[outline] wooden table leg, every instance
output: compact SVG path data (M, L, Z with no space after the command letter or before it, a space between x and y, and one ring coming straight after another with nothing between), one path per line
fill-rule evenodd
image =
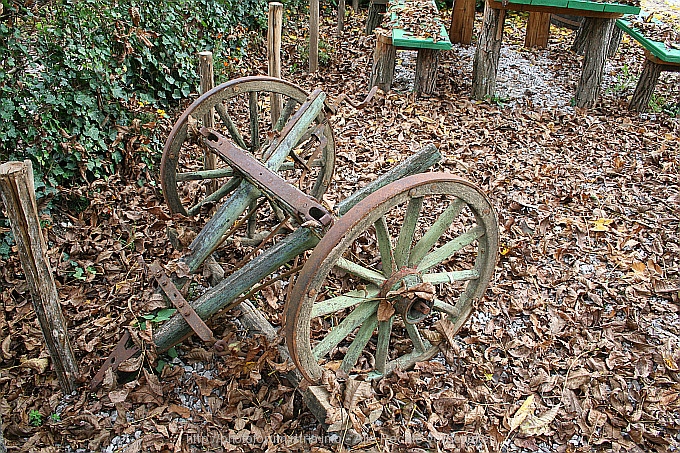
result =
M582 71L580 80L575 95L576 106L583 108L592 106L599 96L600 92L605 63L610 43L612 30L615 25L615 19L592 18L592 29L590 33L590 38L585 45Z
M505 18L505 10L493 9L487 1L485 9L483 24L476 51L473 66L472 98L479 100L493 96L495 92L497 72Z
M551 13L537 12L530 12L525 37L525 47L529 48L534 47L541 48L545 48L548 46L548 42L550 27L550 23Z
M416 93L431 94L435 92L438 63L438 59L440 51L436 49L423 49L418 49L415 75L414 90Z
M476 0L454 0L451 22L449 32L449 36L452 43L458 43L467 45L471 43L472 35L474 24Z
M373 64L370 84L370 88L377 86L386 92L390 90L394 77L394 72L396 56L396 47L392 45L391 37L385 36L378 34L376 42L376 46L373 57Z
M383 18L383 15L386 11L386 1L377 0L371 0L369 6L367 15L366 28L366 35L370 35L373 33L374 29L380 26Z

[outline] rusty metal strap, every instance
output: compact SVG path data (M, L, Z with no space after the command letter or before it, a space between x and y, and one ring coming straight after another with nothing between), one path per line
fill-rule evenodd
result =
M212 331L200 317L189 303L184 298L169 277L163 271L162 267L157 261L148 266L159 285L159 286L191 328L204 342L214 341L214 337Z
M111 368L115 371L121 363L137 354L141 350L133 343L128 347L128 342L132 339L129 331L127 330L107 359L92 380L90 384L90 389L93 390L97 388L103 381L107 370Z

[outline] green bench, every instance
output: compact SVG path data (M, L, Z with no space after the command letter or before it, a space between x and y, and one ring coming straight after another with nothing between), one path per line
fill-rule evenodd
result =
M390 91L394 76L394 70L396 59L396 49L409 49L418 51L417 56L414 87L415 93L432 94L435 90L439 54L440 50L450 50L452 46L445 28L438 13L434 0L428 0L427 10L433 15L429 18L436 24L437 33L429 37L417 36L403 27L409 21L401 14L407 14L415 8L419 8L419 3L407 0L400 0L390 3L391 18L390 23L391 29L385 33L381 30L376 31L377 38L374 54L370 85L379 87L385 91Z
M642 45L645 50L646 60L634 93L629 104L629 109L642 112L646 110L661 72L665 71L680 72L680 50L676 49L667 49L664 43L647 38L631 21L624 18L617 20L616 25Z

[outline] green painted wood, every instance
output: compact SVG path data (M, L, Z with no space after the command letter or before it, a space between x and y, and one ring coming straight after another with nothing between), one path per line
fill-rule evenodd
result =
M343 258L339 258L335 266L349 273L379 286L386 280L386 277L380 273Z
M449 320L455 322L461 314L461 310L454 306L438 299L435 299L433 307L436 310L445 313L449 315Z
M355 329L367 320L372 315L377 311L377 304L371 303L365 303L358 306L337 326L330 331L313 349L313 355L317 360L325 356Z
M450 204L423 236L416 244L411 252L408 263L412 266L418 263L430 250L438 240L450 226L453 221L459 214L465 205L461 199L457 199Z
M267 277L277 270L284 264L305 251L314 248L319 241L318 237L311 229L305 228L298 229L270 248L263 253L247 263L244 267L228 276L217 285L206 292L192 304L198 315L205 321L220 310L232 308L233 302L242 294L250 290ZM154 342L160 352L166 351L191 333L191 329L182 316L177 313L168 322L164 323L154 335Z
M242 137L238 128L233 121L227 111L223 103L218 103L214 106L217 112L223 122L226 126L230 135L235 142L238 146L245 150L249 148L248 147Z
M422 48L444 50L450 50L452 47L447 31L443 24L441 24L438 41L436 43L433 38L422 38L414 36L409 32L397 27L392 28L392 41L394 46L418 49ZM393 21L398 22L398 6L404 5L404 1L400 0L397 7L392 10L391 16ZM437 16L436 21L441 22L440 18Z
M423 197L418 197L410 199L405 213L404 218L394 251L394 256L396 268L400 269L408 263L412 243L415 230L420 214L423 202Z
M527 5L531 4L531 0L511 0L507 3L513 4L511 3L519 4L523 4Z
M310 317L313 318L327 315L375 298L379 295L380 290L377 286L370 285L364 290L360 290L350 291L340 296L333 297L317 303L313 307Z
M472 269L468 270L445 272L426 274L422 276L424 282L428 282L434 284L438 284L451 283L459 281L465 281L479 279L479 271Z
M187 214L190 216L196 215L201 209L205 204L210 203L216 202L230 193L240 186L239 185L242 183L242 178L238 177L234 177L221 186L220 185L219 189L201 200L195 205L191 207L187 210Z
M388 361L389 351L389 341L391 337L392 327L394 319L394 315L386 321L379 322L378 331L378 338L376 347L375 364L375 369L380 375L384 375L386 371L386 365Z
M371 338L378 324L377 317L375 313L374 313L363 323L349 347L341 364L340 369L347 373L351 371Z
M571 9L575 9L589 11L604 11L604 3L600 3L596 2L579 0L569 0L567 8Z
M539 6L546 6L553 7L566 8L568 3L568 0L532 0L530 5Z
M425 351L431 346L429 342L423 338L415 324L405 323L405 327L409 337L413 343L414 350L420 353Z
M385 276L389 276L397 269L394 265L394 258L392 248L391 239L385 218L382 216L374 225L376 232L376 237L377 239L379 252L381 257L382 271Z
M628 21L624 19L618 19L616 25L630 35L646 49L650 51L656 57L665 62L672 63L680 63L680 50L676 49L667 49L663 42L654 41L646 37Z
M629 5L612 3L606 3L605 5L604 12L616 13L627 14L639 14L641 9L637 7Z
M423 259L418 265L418 271L423 272L442 262L451 256L452 254L470 244L484 234L484 230L483 226L479 225L464 233L428 254Z

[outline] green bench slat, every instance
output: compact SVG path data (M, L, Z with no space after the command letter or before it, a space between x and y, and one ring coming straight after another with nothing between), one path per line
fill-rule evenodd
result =
M509 0L509 3L521 4L537 6L553 7L589 11L599 11L612 13L631 14L639 14L640 8L634 6L616 3L607 3L584 0Z
M448 50L452 49L452 45L446 29L443 24L440 26L439 39L436 43L432 38L422 38L414 36L410 33L400 28L392 28L392 42L394 46L412 48L418 49L423 48L427 49ZM397 17L397 12L392 12L391 19L396 21ZM398 4L403 5L404 1L400 0Z
M655 41L644 36L641 32L634 28L630 22L624 19L618 19L616 23L619 28L620 28L630 35L655 56L661 60L670 63L680 63L680 50L676 49L667 49L663 42Z
M604 11L604 3L600 3L596 2L580 0L570 0L568 3L568 8L572 9L576 9L588 11Z

